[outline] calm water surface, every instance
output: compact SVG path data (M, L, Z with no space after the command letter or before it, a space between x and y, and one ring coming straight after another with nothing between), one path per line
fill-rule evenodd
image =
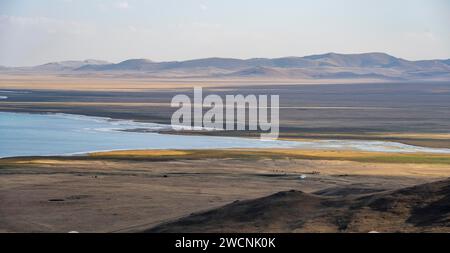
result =
M96 151L132 149L208 149L231 148L294 148L317 149L342 149L368 151L401 152L421 152L450 153L450 149L443 149L423 148L397 143L377 141L359 141L329 140L310 142L271 141L261 141L257 139L201 136L189 136L167 135L155 133L130 132L121 130L139 129L158 130L168 126L148 123L142 123L104 118L64 114L35 114L0 112L0 157L51 155L66 155Z

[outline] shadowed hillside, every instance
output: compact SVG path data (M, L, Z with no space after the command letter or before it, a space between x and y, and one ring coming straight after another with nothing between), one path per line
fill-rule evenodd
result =
M146 231L147 232L368 232L372 231L385 232L450 232L450 179L446 180L392 191L376 192L369 189L340 189L332 188L311 194L295 191L280 192L266 197L250 200L235 202L217 209L193 214L175 221L160 225Z

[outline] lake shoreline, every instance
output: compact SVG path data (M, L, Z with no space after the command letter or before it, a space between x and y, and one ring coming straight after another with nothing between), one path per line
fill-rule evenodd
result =
M270 88L263 85L258 86L221 84L203 90L207 93L213 93L222 96L229 94L246 94L255 92L263 94L278 94L282 100L280 115L280 140L324 140L328 139L388 141L423 147L438 148L450 148L450 104L447 93L440 93L436 96L435 91L448 89L448 83L418 82L410 83L364 84L316 84L312 85L278 84ZM149 122L167 125L170 124L170 117L175 109L170 107L171 98L178 94L190 94L192 87L176 88L160 84L160 89L140 90L129 89L120 91L108 89L93 91L85 90L81 91L65 90L65 82L59 89L45 90L41 89L33 83L33 85L12 90L8 90L5 85L0 94L9 97L5 100L0 100L0 111L21 112L55 112L105 117L143 122ZM238 137L259 137L259 133L233 131L221 132L199 132L191 133L186 131L173 133L177 135L208 135ZM421 102L416 100L417 95L422 98ZM27 76L28 85L33 81ZM423 107L422 103L427 103L431 106ZM355 110L341 109L349 107ZM329 94L333 94L331 101Z
M405 153L414 153L445 154L450 153L450 149L438 149L407 145L394 142L350 140L282 140L262 141L256 138L227 136L210 136L198 134L186 135L174 135L167 125L140 122L100 117L96 117L74 114L50 113L18 113L0 112L0 116L8 118L10 114L19 121L31 116L31 123L23 123L18 127L25 129L36 120L40 122L44 119L51 120L61 125L61 128L68 128L64 124L68 125L75 124L82 124L77 127L64 130L72 134L81 134L79 138L86 138L83 150L74 150L69 143L63 143L69 151L65 152L52 152L44 153L40 151L36 153L12 155L2 155L2 157L38 155L51 156L58 155L67 156L109 151L137 150L184 149L204 149L205 145L212 149L227 149L264 148L281 149L285 148L305 150L336 150ZM96 144L98 148L89 148L89 139L78 131L87 131L84 133L95 138L99 135L104 135L103 145ZM106 147L109 141L115 143L116 139L120 139L116 147ZM60 139L64 139L66 134L59 129L53 130L61 134ZM150 138L146 144L139 138ZM160 145L156 144L151 140L156 137ZM180 139L185 140L184 144L177 144ZM72 141L78 143L78 138L72 137ZM164 138L175 142L168 144ZM38 123L32 127L43 127L38 125L43 123ZM32 135L42 142L48 142ZM48 136L52 137L53 133L47 132ZM11 139L9 143L15 143L15 139ZM138 143L133 145L133 140ZM29 140L21 140L25 143ZM63 144L58 140L59 145ZM5 125L7 120L3 120ZM200 140L200 144L195 143Z

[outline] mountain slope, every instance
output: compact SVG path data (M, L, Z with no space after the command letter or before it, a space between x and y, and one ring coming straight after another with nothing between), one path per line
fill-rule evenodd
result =
M372 231L385 232L450 232L450 179L446 180L393 191L371 193L370 188L363 191L352 189L335 189L325 190L312 195L297 191L282 192L269 196L257 199L235 202L219 208L204 212L197 213L181 219L154 227L144 232L368 232ZM347 190L355 192L356 195L349 195Z
M30 68L31 70L36 71L61 71L72 70L88 65L103 65L108 64L108 62L99 60L87 59L89 60L79 61L71 61L53 62L40 65Z
M148 68L150 68L156 64L151 61L146 59L129 59L116 64L100 64L102 65L94 64L87 64L73 69L73 70L80 71L109 71L107 70L116 71L140 71L145 70Z
M394 57L384 53L375 53L353 54L345 54L330 53L326 54L307 56L304 58L316 61L329 64L336 67L370 67L372 68L377 67L384 68L389 67L408 66L411 62L398 58Z
M6 68L1 71L20 71L65 73L74 75L88 73L126 74L153 77L200 77L233 78L259 78L324 79L353 79L388 80L450 80L450 60L437 60L409 61L382 53L344 54L328 53L302 57L262 58L243 59L223 58L218 57L181 61L156 62L145 59L131 59L116 63L108 63L94 60L78 61L55 62L28 68Z

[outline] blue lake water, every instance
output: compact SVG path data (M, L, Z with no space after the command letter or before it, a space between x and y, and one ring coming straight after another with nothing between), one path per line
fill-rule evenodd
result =
M149 123L142 123L104 118L65 114L35 114L0 112L0 157L54 155L66 155L111 150L142 149L208 149L231 148L294 148L317 149L342 149L368 151L401 152L419 152L450 153L450 149L438 149L417 147L398 143L375 141L359 141L329 140L305 142L277 141L261 141L257 139L221 137L169 135L145 132L132 132L120 130L141 129L156 130L169 127L167 126Z

